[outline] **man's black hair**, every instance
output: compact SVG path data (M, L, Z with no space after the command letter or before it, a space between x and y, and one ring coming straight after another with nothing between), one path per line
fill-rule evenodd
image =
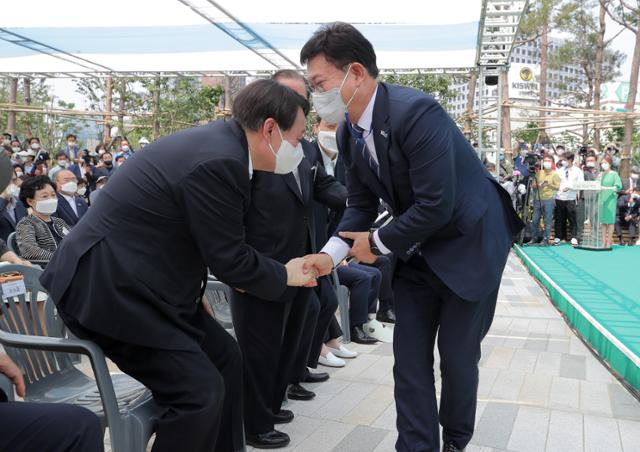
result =
M291 89L273 80L258 80L246 86L238 95L234 101L232 111L234 116L244 129L256 131L261 127L266 119L273 118L283 130L289 130L294 124L298 108L302 108L305 116L309 113L309 104L306 99Z
M379 71L376 62L376 55L372 45L353 25L342 22L334 22L321 26L304 45L300 54L300 63L306 65L308 61L319 54L323 54L326 60L341 69L345 69L349 64L356 62L362 64L371 76L377 78Z

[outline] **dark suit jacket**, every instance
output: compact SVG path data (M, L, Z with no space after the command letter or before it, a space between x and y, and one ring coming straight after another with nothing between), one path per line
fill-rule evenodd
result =
M416 254L421 255L435 273L452 291L465 300L476 301L486 298L499 284L514 234L524 226L513 209L508 193L490 176L456 125L440 105L431 97L409 88L379 83L374 109L372 127L381 175L379 180L359 152L352 152L353 141L344 123L337 132L338 146L348 168L347 183L349 202L338 231L367 231L378 213L379 197L392 208L395 219L379 231L380 240L401 260L408 261Z
M15 222L11 217L6 208L6 204L3 208L0 217L0 238L6 242L7 242L8 237L11 233L15 232L15 228L18 221L28 215L28 213L26 209L20 200L17 201L15 208Z
M337 207L332 207L320 202L314 202L315 245L317 250L320 250L326 243L337 227L346 207L346 204ZM334 170L335 180L342 185L346 187L346 172L342 157L338 155ZM311 159L314 165L324 168L324 162L321 149L316 141L311 144L310 153Z
M97 179L96 170L95 166L89 165L89 170L92 174L86 173L85 178L87 181L89 187L89 191L92 191L96 189L96 183ZM70 165L68 169L75 175L78 180L83 179L80 167L81 166L75 163Z
M74 198L78 214L76 215L66 198L59 193L57 193L58 201L58 206L54 216L63 219L68 226L72 227L78 223L88 210L88 206L84 198L77 195Z
M243 221L251 206L251 185L248 172L248 149L244 131L234 119L182 131L158 140L149 146L149 152L136 153L113 176L84 218L63 241L41 278L42 283L64 315L78 321L82 327L119 340L156 348L194 350L203 333L196 325L201 309L196 303L208 268L224 283L269 300L279 299L286 289L287 273L283 265L260 254L246 243ZM272 205L278 205L278 199L269 199Z

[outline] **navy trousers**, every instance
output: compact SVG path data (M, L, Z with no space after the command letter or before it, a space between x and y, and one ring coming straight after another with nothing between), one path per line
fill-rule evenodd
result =
M368 314L375 314L377 311L377 304L382 276L379 270L375 268L352 262L347 266L339 266L337 269L338 276L341 284L345 285L350 290L349 307L350 326L360 326L368 321Z
M396 321L393 346L395 358L394 372L398 438L395 449L400 452L440 452L439 423L443 428L443 442L453 441L459 448L465 448L473 435L476 407L478 380L478 364L481 353L480 343L490 328L496 306L498 287L483 301L469 302L461 299L442 283L421 257L414 257L409 263L399 262L394 281ZM439 350L442 385L440 408L437 403L433 367L436 336Z
M30 403L22 402L2 402L0 406L0 451L23 452L100 452L104 450L103 443L103 433L98 417L87 409L71 405L63 404Z

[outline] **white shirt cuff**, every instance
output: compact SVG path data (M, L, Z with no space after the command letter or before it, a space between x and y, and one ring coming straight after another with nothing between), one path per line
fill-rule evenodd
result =
M391 253L391 249L390 251L382 242L379 237L379 232L380 231L376 230L373 235L373 238L376 245L380 251L382 253L386 255L387 254Z
M331 237L325 245L320 252L328 254L332 259L334 268L341 263L348 255L350 250L350 246L346 242L341 239L337 237Z

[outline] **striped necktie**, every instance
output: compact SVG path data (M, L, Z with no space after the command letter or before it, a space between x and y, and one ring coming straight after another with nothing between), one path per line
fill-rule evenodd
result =
M364 130L356 124L352 124L349 117L348 113L345 113L347 127L350 133L356 144L356 148L361 154L363 158L368 164L370 168L379 179L379 165L373 157L369 149L363 136Z

